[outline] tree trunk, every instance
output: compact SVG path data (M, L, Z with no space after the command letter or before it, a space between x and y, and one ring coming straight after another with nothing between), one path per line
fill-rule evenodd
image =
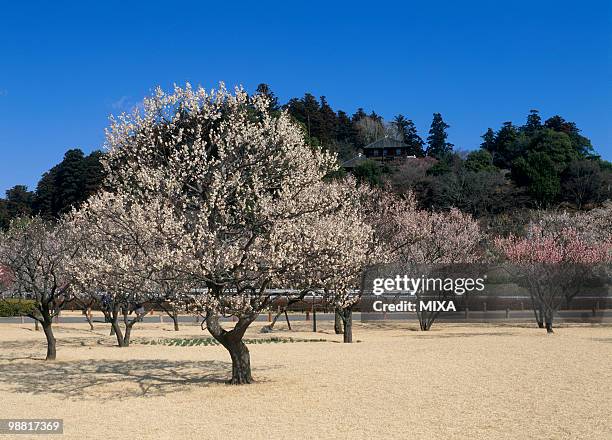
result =
M173 321L174 327L174 331L179 331L178 313L177 312L173 312L171 315L171 317Z
M229 383L232 384L248 384L253 382L250 364L250 354L248 348L245 343L241 340L236 343L229 344L227 348L230 353L232 361L232 377Z
M94 330L94 326L90 315L89 315L86 310L85 315L86 319L90 327L90 331L92 331Z
M117 318L115 317L114 317L111 322L112 329L112 333L113 335L113 332L116 337L117 341L119 347L124 347L124 339L120 325Z
M42 323L43 330L47 341L47 351L46 360L56 360L56 340L53 333L51 320L44 319Z
M344 333L343 340L344 343L352 343L352 308L350 307L343 310L343 320L344 328L343 335Z
M428 331L430 326L428 324L427 316L421 310L420 312L418 306L417 308L417 316L419 323L419 327L421 331Z
M232 330L228 331L222 328L220 324L218 315L208 311L206 318L207 327L211 335L223 346L229 351L232 362L232 376L228 383L236 385L243 384L249 384L253 382L250 364L250 354L248 349L242 339L248 327L254 320L257 316L256 314L247 318L240 317Z
M542 307L543 306L540 306L537 320L538 322L538 327L540 328L544 328L544 311Z
M123 339L123 343L122 347L129 347L130 343L130 341L131 331L133 326L133 322L126 324L125 333Z
M335 313L334 326L335 334L343 334L343 321L340 310L336 307L334 311Z
M553 332L553 312L551 311L547 311L545 318L545 325L547 333L548 334L554 333Z

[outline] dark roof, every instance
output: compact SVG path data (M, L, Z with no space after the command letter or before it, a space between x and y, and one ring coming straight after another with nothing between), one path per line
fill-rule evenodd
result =
M378 149L385 148L389 149L402 148L407 148L407 145L400 141L388 137L384 137L363 147L365 149Z

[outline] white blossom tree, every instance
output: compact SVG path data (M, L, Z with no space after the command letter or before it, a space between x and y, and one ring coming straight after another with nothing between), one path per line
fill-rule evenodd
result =
M230 94L224 87L210 93L200 88L188 87L176 87L170 95L158 89L153 97L145 99L142 111L114 119L107 135L109 153L106 163L111 189L145 207L155 198L163 200L182 223L184 234L179 244L173 242L177 264L207 290L203 293L208 331L229 351L232 361L232 384L252 383L249 352L242 339L249 326L269 303L265 288L283 285L297 274L303 274L302 285L320 285L315 265L350 257L331 248L329 237L320 233L322 226L343 236L343 228L350 226L341 216L345 195L323 179L338 168L334 155L304 144L304 134L285 113L271 114L266 96L248 96L241 88ZM232 315L238 318L231 328L225 329L218 318L222 315Z
M12 220L9 230L0 234L0 265L4 267L3 271L10 271L11 285L11 294L26 298L32 298L35 302L34 308L29 316L41 324L47 341L47 349L46 360L55 360L57 351L52 325L53 318L58 315L70 296L69 290L72 279L67 269L80 243L63 221L53 225L46 223L41 219L37 217Z
M68 219L73 235L81 238L82 246L71 263L70 270L76 282L73 290L78 298L95 298L110 325L120 347L126 347L130 345L131 332L135 324L141 321L146 312L145 305L156 301L177 283L178 274L173 269L179 254L171 247L179 246L184 232L182 228L183 224L177 221L170 207L164 205L158 200L151 199L147 205L132 202L122 194L102 192L91 197L79 211L71 213ZM124 328L119 325L123 316Z

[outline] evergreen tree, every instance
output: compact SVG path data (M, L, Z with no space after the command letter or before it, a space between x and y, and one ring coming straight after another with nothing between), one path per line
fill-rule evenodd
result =
M502 127L495 136L495 139L493 143L493 148L491 152L493 156L493 164L502 169L510 169L513 160L522 153L517 143L519 132L510 121L504 123Z
M393 123L400 137L400 140L408 146L408 155L413 155L417 157L422 157L425 155L423 147L424 143L422 139L418 134L414 122L411 120L407 120L403 115L399 114L395 118Z
M405 143L407 139L408 135L408 122L402 114L398 114L394 119L392 123L396 131L398 136L398 140Z
M104 177L103 168L101 164L102 152L96 150L86 157L80 149L71 149L66 152L63 160L48 171L44 173L37 186L33 203L36 214L46 219L53 219L64 213L68 212L73 206L78 206L101 187Z
M513 178L519 185L526 186L530 195L536 202L538 207L542 207L546 208L552 204L560 193L561 185L560 179L554 162L549 155L543 152L530 151L526 156L517 158L513 163L512 172Z
M357 110L352 116L352 122L355 123L364 118L368 116L367 115L364 110L364 109L360 107Z
M27 189L27 186L23 185L17 185L6 191L6 208L8 216L12 219L17 217L30 216L32 212L34 194Z
M354 125L349 117L345 111L339 110L337 114L337 139L342 142L352 143L353 144L355 143L356 131Z
M544 126L557 132L566 133L569 137L573 148L581 158L595 158L593 147L590 140L580 134L580 130L575 123L566 121L565 119L557 115L546 120Z
M85 184L84 153L79 149L71 149L66 152L63 160L58 167L56 175L56 186L58 190L58 199L60 203L58 207L58 214L62 214L66 212L73 206L83 200L83 192Z
M322 122L319 102L317 100L311 93L305 93L304 97L300 99L294 98L289 101L285 106L292 117L297 121L302 124L306 132L308 138L309 144L319 144L322 133Z
M541 118L539 115L539 111L535 109L532 109L527 117L527 120L525 125L524 128L527 132L533 132L540 129L542 126L541 122Z
M481 172L483 171L488 172L497 171L496 167L493 165L493 161L492 156L488 150L484 149L480 149L469 153L464 163L464 167L469 171L476 172Z
M0 199L0 229L5 230L9 227L11 219L12 220L19 217L27 217L32 215L34 195L32 192L28 191L26 185L17 185L6 191L6 199Z
M413 155L417 157L425 157L424 142L417 132L416 126L412 120L407 120L406 127L406 137L404 142L408 145L408 155Z
M337 116L335 112L328 103L325 96L321 96L320 101L320 121L321 125L320 130L320 136L319 138L323 144L329 147L334 143L337 138L338 124Z
M440 113L434 113L431 126L427 140L428 142L427 155L433 157L440 159L441 158L452 152L453 144L447 142L447 135L446 131L450 126L444 122Z
M488 151L490 153L494 153L495 147L495 133L493 129L492 128L488 128L486 133L480 137L484 140L483 141L480 145L481 148Z
M56 185L56 177L58 166L57 164L48 171L44 173L38 183L35 193L35 198L34 202L35 212L46 220L56 217L58 210L58 191Z
M101 161L104 154L102 151L96 150L84 158L84 175L85 177L83 191L84 200L88 198L100 189L105 177L105 173Z

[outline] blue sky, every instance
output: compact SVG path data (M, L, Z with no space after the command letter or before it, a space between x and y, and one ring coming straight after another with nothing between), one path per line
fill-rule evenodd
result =
M166 88L186 82L211 88L223 79L228 85L241 84L252 91L260 81L268 83L283 102L306 92L326 96L333 107L351 113L361 106L389 119L399 112L414 120L422 135L426 135L433 112L440 112L450 125L449 138L460 150L477 148L482 132L509 120L522 123L530 108L539 109L545 118L557 113L577 123L605 159L612 160L612 128L610 124L612 101L612 7L610 1L495 1L337 2L299 2L141 2L4 2L0 18L0 192L18 183L33 188L42 173L60 160L67 148L80 147L86 152L102 147L109 114L128 110L158 84Z

